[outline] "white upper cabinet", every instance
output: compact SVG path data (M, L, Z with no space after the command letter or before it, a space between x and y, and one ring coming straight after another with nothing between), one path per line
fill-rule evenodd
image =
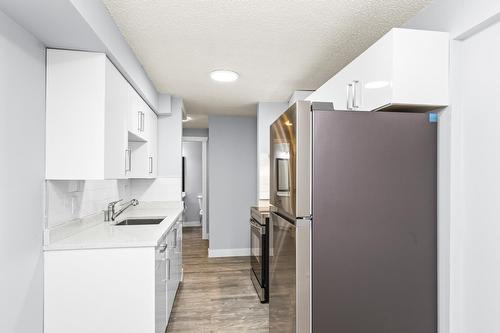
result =
M426 110L448 105L449 37L447 33L440 32L394 28L384 36L307 98L308 101L333 102L335 109L359 111L392 110Z
M48 49L47 54L46 122L46 179L114 179L127 178L126 169L128 160L126 122L126 115L125 111L128 107L128 97L127 82L104 54L96 53Z
M155 178L157 174L157 158L158 122L156 114L146 105L141 126L144 130L141 134L141 137L131 133L129 129L129 147L131 150L131 165L129 178Z
M47 54L46 161L46 179L111 179L134 178L156 178L158 128L156 115L104 54L99 53L48 49Z
M158 119L155 113L150 109L149 109L146 115L146 123L148 143L148 178L156 178L157 174L158 146Z
M132 141L146 141L146 117L147 113L150 108L147 104L137 92L129 85L129 91L130 105L128 115L128 123L129 139Z

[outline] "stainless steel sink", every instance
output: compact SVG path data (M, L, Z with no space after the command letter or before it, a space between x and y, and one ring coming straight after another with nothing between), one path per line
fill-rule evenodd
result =
M116 224L117 226L130 225L153 225L158 224L162 222L164 218L159 218L161 219L127 219L120 222Z

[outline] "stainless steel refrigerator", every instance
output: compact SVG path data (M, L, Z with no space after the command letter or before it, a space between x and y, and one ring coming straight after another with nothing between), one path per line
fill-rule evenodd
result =
M383 332L388 333L437 333L437 126L435 115L426 113L366 112L334 111L331 103L313 103L301 101L293 105L271 125L271 202L274 210L271 214L273 245L270 251L270 332L359 333Z

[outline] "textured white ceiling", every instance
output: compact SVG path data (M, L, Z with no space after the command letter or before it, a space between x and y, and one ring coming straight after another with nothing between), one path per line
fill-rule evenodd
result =
M193 114L255 115L257 101L286 101L294 90L315 90L323 83L390 29L403 23L426 5L430 0L103 0L120 29L159 91L183 97L187 112ZM235 83L217 83L210 80L209 73L215 69L230 69L240 73L240 79ZM184 124L191 127L203 126L207 118L197 117L198 120Z

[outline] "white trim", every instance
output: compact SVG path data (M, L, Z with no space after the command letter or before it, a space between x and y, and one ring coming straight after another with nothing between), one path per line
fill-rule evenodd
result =
M455 37L453 38L456 40L463 41L473 36L491 26L499 22L500 20L500 13L495 13L495 14L472 26L466 30Z
M183 136L182 139L183 142L206 142L208 141L208 137L197 137L187 136Z
M183 227L199 227L201 226L201 222L199 221L186 221L184 222L183 223Z
M233 257L246 256L250 256L250 248L225 249L210 249L209 247L208 251L208 255L210 258L217 257Z
M208 190L207 192L208 184L207 185L208 178L207 173L208 167L207 152L208 148L208 144L207 140L202 142L202 197L203 195L202 208L203 212L202 217L202 239L207 240L208 238L208 209L207 205L208 199Z

